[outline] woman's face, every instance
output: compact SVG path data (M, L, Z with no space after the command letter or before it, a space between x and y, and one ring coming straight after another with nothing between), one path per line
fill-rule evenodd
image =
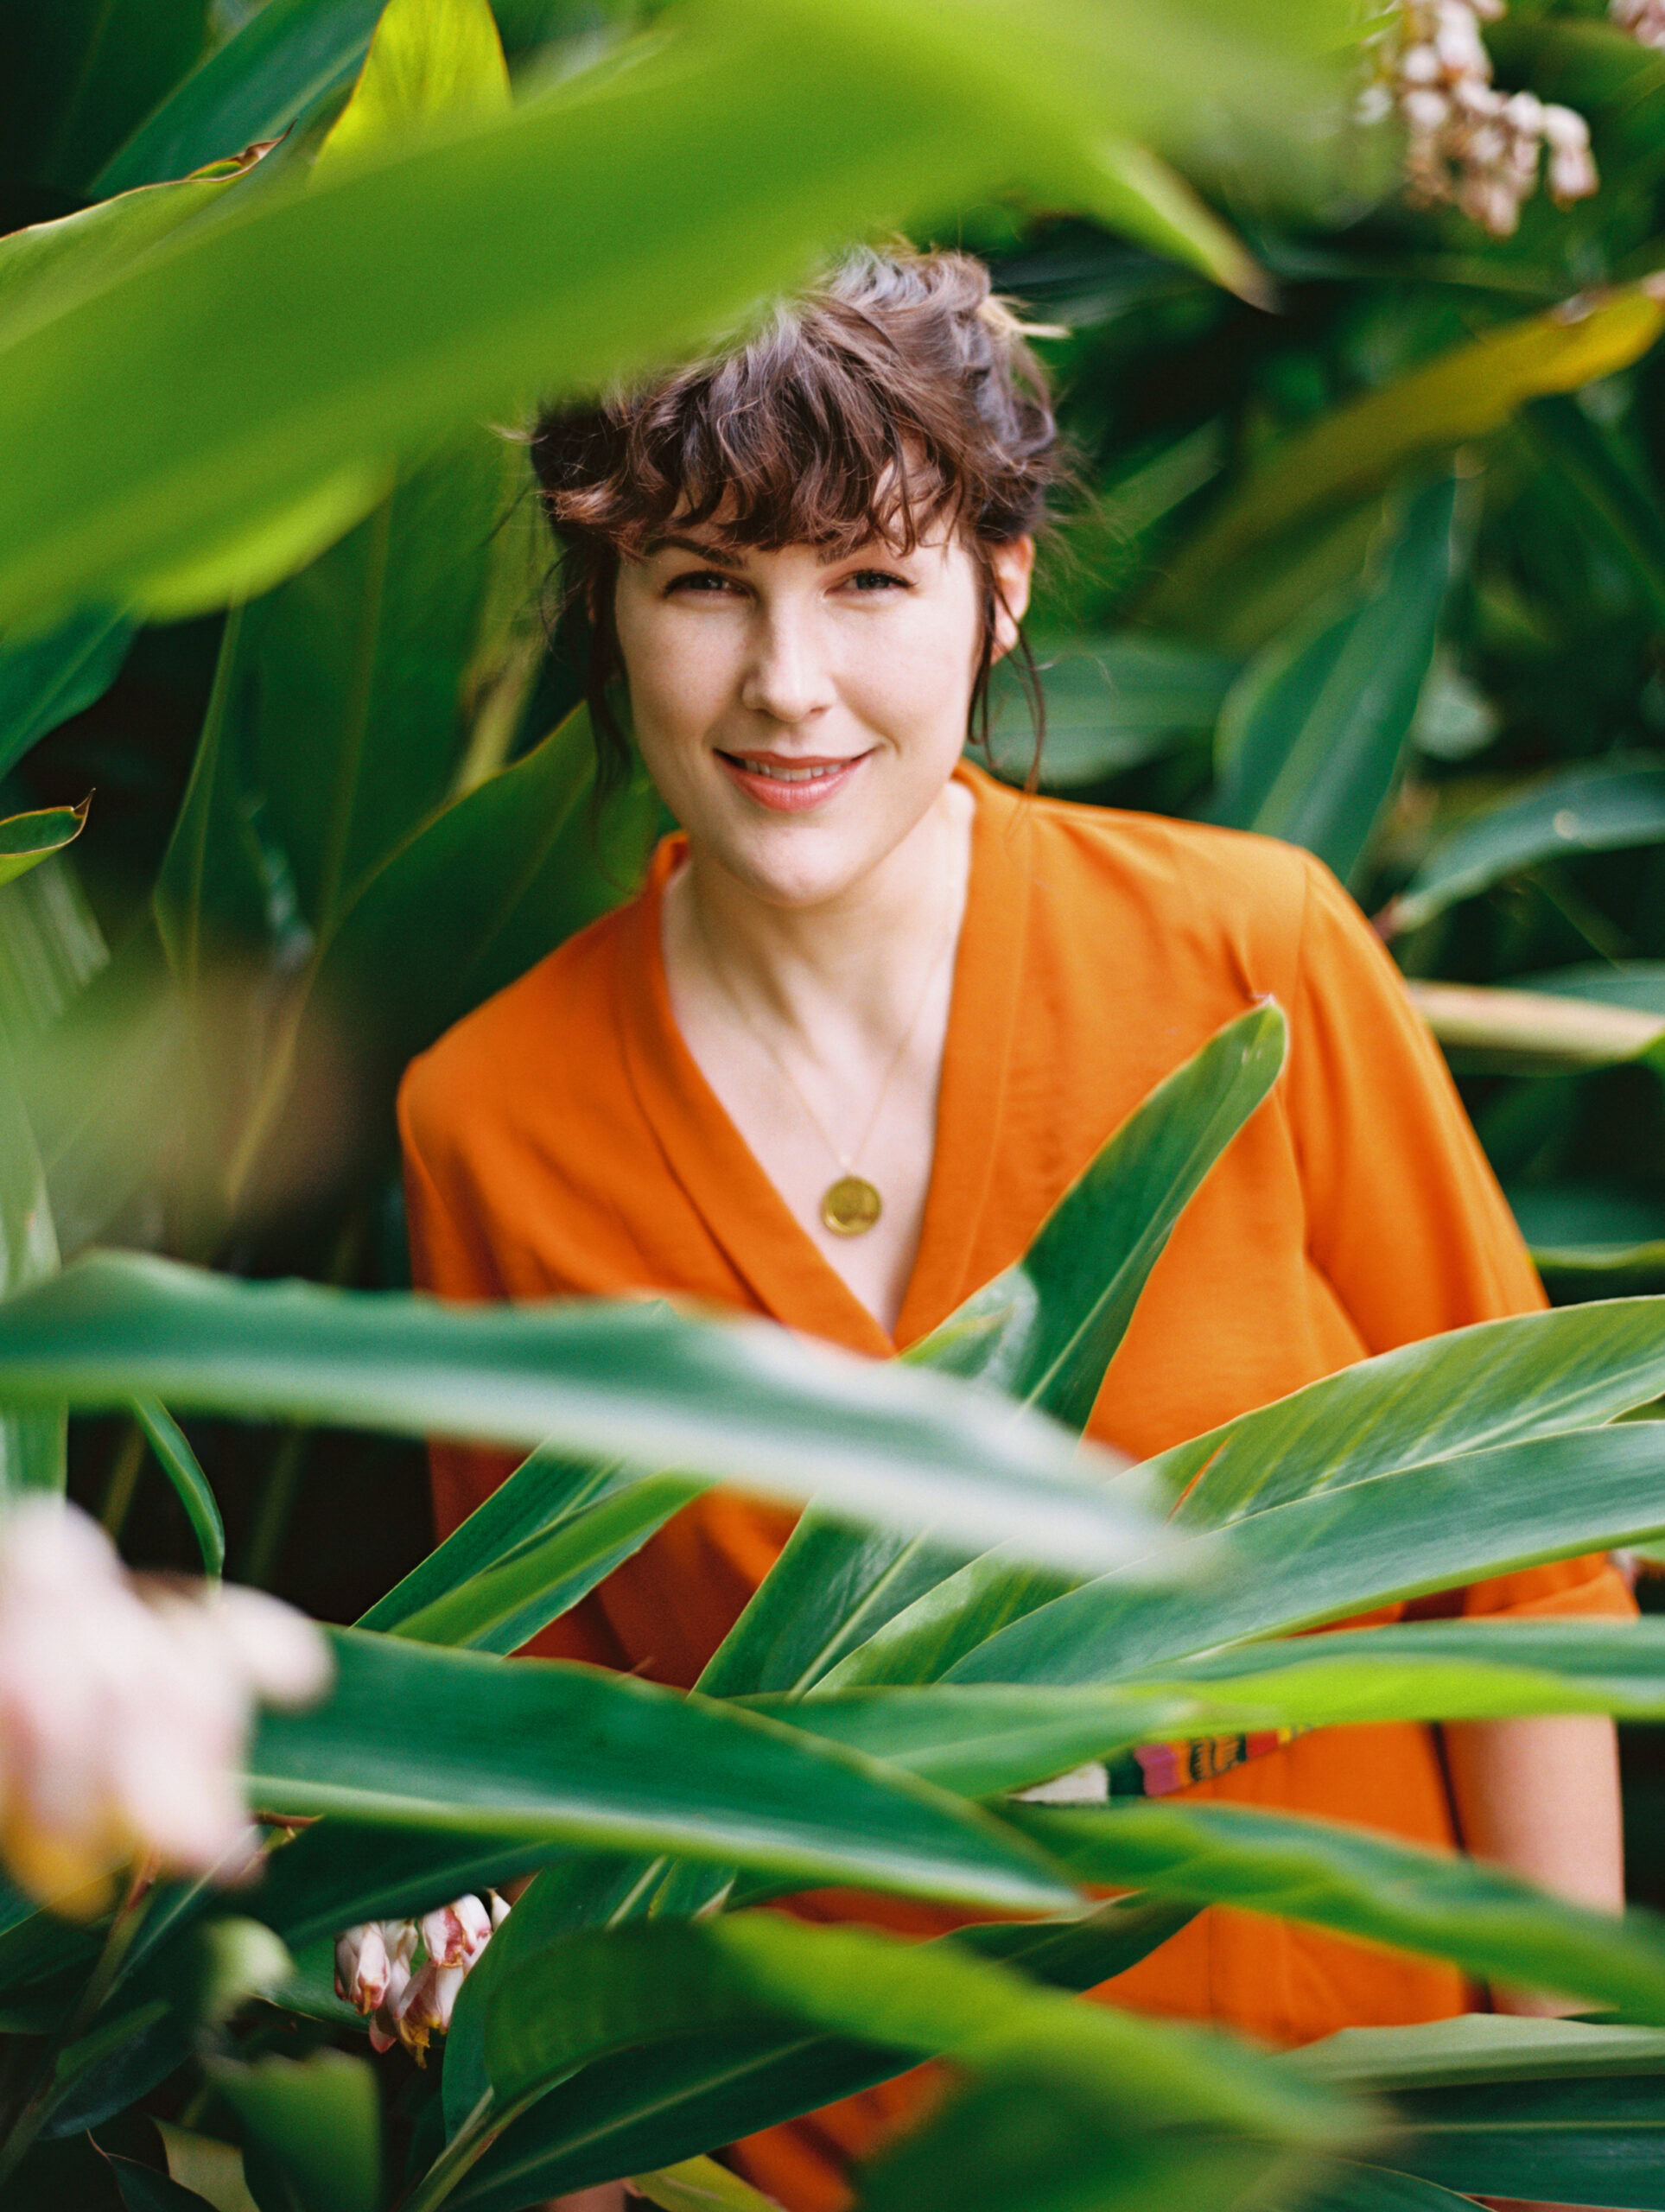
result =
M650 774L702 862L715 862L753 894L772 904L813 906L853 888L909 835L943 791L963 748L981 640L981 582L975 561L956 533L900 554L881 539L835 559L802 544L772 551L723 546L711 531L671 531L620 564L614 612L638 741ZM1033 541L990 549L1007 608L997 618L996 651L1008 648L1026 602Z

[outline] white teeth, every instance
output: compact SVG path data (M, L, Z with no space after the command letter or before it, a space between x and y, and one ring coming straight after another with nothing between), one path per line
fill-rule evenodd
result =
M793 767L766 760L740 757L738 764L748 772L761 775L772 779L798 783L823 779L841 772L849 763L839 762L822 766Z

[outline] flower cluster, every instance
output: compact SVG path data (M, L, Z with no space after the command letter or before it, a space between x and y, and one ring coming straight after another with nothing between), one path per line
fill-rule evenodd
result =
M471 1893L424 1915L418 1920L372 1922L350 1929L336 1941L335 1983L337 1993L368 2018L370 2040L377 2050L384 2051L399 2041L423 2063L430 2036L448 2031L455 2000L465 1978L509 1911L507 1902L493 1891L483 1899Z
M1665 48L1665 0L1609 0L1609 15L1614 23L1644 45L1656 48Z
M1511 235L1518 226L1520 206L1537 188L1541 158L1547 152L1547 188L1559 206L1593 194L1598 184L1586 123L1573 109L1543 102L1528 91L1506 95L1495 87L1480 25L1503 14L1503 0L1401 0L1395 37L1381 77L1363 95L1362 118L1379 121L1395 110L1407 130L1406 174L1408 195L1418 205L1451 204L1497 237Z
M256 1700L296 1706L321 1695L331 1676L328 1647L312 1622L264 1593L181 1579L130 1575L97 1523L55 1498L39 1497L13 1504L0 1520L0 1860L23 1891L63 1911L93 1913L108 1903L117 1872L137 1859L161 1871L235 1878L252 1864L255 1840L242 1795L241 1767Z

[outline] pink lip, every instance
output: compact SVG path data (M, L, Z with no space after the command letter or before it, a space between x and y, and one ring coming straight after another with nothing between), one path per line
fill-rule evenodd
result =
M804 782L788 782L750 772L721 751L716 757L734 784L765 807L781 812L804 811L823 804L847 785L867 756L781 756L758 754L751 757L778 759L781 766L801 768L831 768L839 772Z

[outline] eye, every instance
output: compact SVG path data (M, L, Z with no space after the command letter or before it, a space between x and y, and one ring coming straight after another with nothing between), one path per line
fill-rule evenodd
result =
M913 588L909 580L895 573L874 569L865 569L850 574L844 581L848 586L862 594L876 594L889 591L905 592Z
M665 595L713 595L729 593L740 588L734 576L715 569L706 569L683 572L670 580L664 587Z

